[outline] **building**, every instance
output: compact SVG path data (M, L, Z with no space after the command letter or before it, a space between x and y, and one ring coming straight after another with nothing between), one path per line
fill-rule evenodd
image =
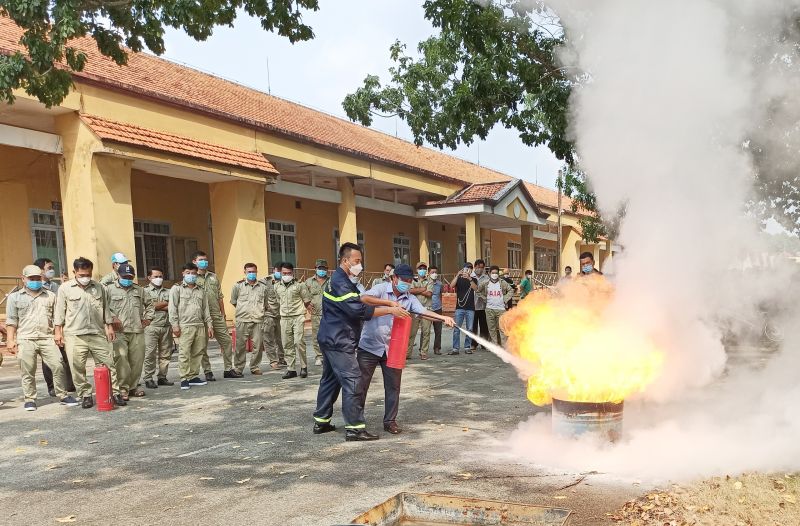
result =
M75 75L75 88L60 106L49 109L20 91L15 103L0 110L0 276L14 276L35 257L50 257L65 271L70 260L81 255L95 261L98 276L109 271L111 253L136 254L135 268L142 277L149 266L160 265L173 280L191 252L199 248L209 253L226 292L242 275L242 263L255 261L264 275L270 263L289 260L299 267L311 267L319 256L332 262L340 241L357 241L365 247L366 270L380 272L384 263L427 261L437 264L445 274L452 274L467 260L483 258L502 267L554 272L558 252L563 265L577 266L578 252L589 249L601 266L613 255L608 244L583 245L576 215L564 214L561 246L557 247L557 196L555 192L349 122L147 54L132 54L125 68L100 55L89 38L74 43L90 56L85 71ZM20 51L21 29L8 19L0 17L0 53Z

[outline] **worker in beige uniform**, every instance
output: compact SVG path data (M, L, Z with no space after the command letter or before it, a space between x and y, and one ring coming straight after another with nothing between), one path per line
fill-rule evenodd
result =
M263 342L270 365L271 369L277 370L286 365L285 357L283 349L280 319L280 303L275 288L276 283L280 281L280 269L278 266L277 271L273 268L273 274L260 280L268 290L268 305L263 326Z
M180 390L187 390L193 387L206 385L207 381L199 376L203 356L207 354L208 339L214 337L211 317L208 305L208 294L197 284L198 278L198 267L193 263L187 263L183 268L183 281L179 284L175 284L170 290L169 311L169 319L174 339L178 337L179 355L179 366L181 378Z
M212 320L215 337L220 347L224 365L224 371L230 371L233 367L232 339L226 323L224 305L224 297L221 290L221 285L216 274L208 270L209 263L207 253L198 250L192 257L192 261L198 268L197 285L203 288L208 296L208 305ZM207 381L216 381L212 371L207 347L202 360L202 366Z
M145 348L144 371L145 386L150 389L154 389L160 386L173 386L174 382L167 381L168 370L173 346L172 333L169 324L168 316L169 294L169 289L163 287L164 273L163 269L159 267L151 267L148 273L149 284L143 289L153 309L151 323L144 329ZM157 373L157 381L152 380Z
M112 262L112 271L101 278L100 283L101 285L105 286L113 283L119 279L118 268L123 264L129 263L129 259L122 253L113 253L111 260Z
M108 293L113 326L117 336L113 344L115 364L122 398L127 401L129 396L142 397L146 394L138 385L142 372L145 356L145 342L144 331L153 318L152 304L143 288L133 281L136 275L135 270L130 264L124 263L118 269L119 280L105 286Z
M56 295L43 287L42 270L36 265L28 265L22 271L23 288L10 294L7 299L6 310L7 350L12 354L16 354L20 369L25 411L33 411L37 409L36 400L37 394L35 376L38 356L49 366L53 374L54 388L63 405L76 406L81 404L66 391L66 379L61 354L54 340L53 320L56 300Z
M283 346L287 361L287 371L281 378L286 379L298 377L295 363L298 358L301 366L299 377L307 378L307 362L304 326L306 312L311 300L305 285L295 279L293 263L283 262L281 268L281 282L275 286L280 303L281 326L283 341Z
M304 282L311 298L312 345L315 355L315 366L322 366L322 356L317 339L320 324L322 316L322 304L323 292L325 285L329 282L328 269L328 262L324 259L317 259L315 263L315 275L309 278Z
M513 290L510 284L501 278L500 274L500 270L498 266L490 266L489 279L484 281L479 284L477 292L478 297L482 298L486 305L485 309L489 335L488 339L498 345L502 345L502 333L499 322L501 316L506 313L508 301L512 298Z
M424 262L419 262L416 267L417 275L413 281L409 293L415 295L419 302L426 310L430 310L435 283L427 277L427 264ZM414 317L411 329L407 351L407 358L411 358L413 351L418 330L421 328L421 340L419 354L421 360L427 360L430 342L430 337L432 325L431 321Z
M65 282L58 290L54 319L55 339L56 345L66 345L77 396L82 399L82 407L86 409L93 407L92 387L86 379L86 360L91 356L95 364L105 365L110 371L113 399L117 406L124 406L128 404L120 394L118 377L113 358L113 350L112 343L116 337L112 324L112 319L107 291L102 285L92 279L93 263L88 259L81 257L73 261L75 279Z
M230 302L235 308L236 344L233 369L224 373L226 378L242 378L244 369L246 364L247 344L248 339L252 341L252 352L250 360L250 372L254 375L262 375L260 367L263 355L263 348L264 320L268 307L269 293L274 294L274 290L269 290L263 282L259 281L257 275L258 271L256 263L246 263L244 267L245 279L236 283L231 292Z

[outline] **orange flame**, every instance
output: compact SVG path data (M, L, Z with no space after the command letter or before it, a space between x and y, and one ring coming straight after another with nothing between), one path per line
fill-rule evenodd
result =
M642 391L656 379L661 370L664 355L646 335L619 321L609 320L604 314L613 296L613 286L604 278L598 275L577 278L553 291L538 291L530 295L501 319L502 328L508 336L507 349L532 365L534 373L528 380L527 396L532 403L541 406L550 403L553 398L581 402L620 402L633 393Z

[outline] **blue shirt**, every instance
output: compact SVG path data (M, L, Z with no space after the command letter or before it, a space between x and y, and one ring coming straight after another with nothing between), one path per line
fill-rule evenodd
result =
M430 306L430 310L434 311L442 309L442 281L438 279L432 282L432 289L433 295L431 299L432 301Z
M390 339L394 316L387 315L368 320L364 325L359 344L359 349L366 351L381 357L386 353ZM386 300L397 301L402 308L414 314L421 314L427 311L415 296L405 293L396 297L391 282L378 285L362 294Z
M373 317L374 307L363 304L360 300L359 288L351 282L345 271L338 266L323 290L323 313L317 338L322 351L355 352L361 333L363 322Z

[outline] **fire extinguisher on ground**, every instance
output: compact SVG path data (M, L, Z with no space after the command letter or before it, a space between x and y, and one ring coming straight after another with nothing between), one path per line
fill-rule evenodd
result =
M236 347L236 340L237 336L235 327L233 328L231 332L232 338L232 343L234 350ZM253 348L252 339L248 338L246 342L246 351L248 352L252 352Z
M100 364L95 366L93 373L95 385L97 408L98 411L110 411L114 409L114 403L112 397L112 388L110 370L105 364Z

